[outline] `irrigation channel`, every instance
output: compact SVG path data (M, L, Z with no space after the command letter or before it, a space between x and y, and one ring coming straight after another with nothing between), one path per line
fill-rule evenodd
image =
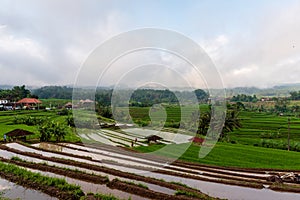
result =
M56 144L48 143L39 143L31 145L27 145L18 143L8 143L4 145L0 145L0 156L3 162L12 162L17 165L33 171L41 173L51 177L57 177L64 178L70 183L78 184L85 193L92 192L94 193L99 192L106 194L112 194L117 197L123 199L163 199L184 199L207 198L206 194L215 198L234 199L238 200L243 199L247 200L258 199L274 200L279 199L293 200L300 199L300 186L289 183L285 183L281 185L266 181L266 177L274 171L268 171L261 169L244 169L219 167L176 161L168 165L162 162L162 158L151 155L125 151L121 148L108 145L96 145L98 146L63 143ZM194 194L193 197L184 195L175 195L178 190L187 192ZM12 161L12 157L18 157L19 161Z

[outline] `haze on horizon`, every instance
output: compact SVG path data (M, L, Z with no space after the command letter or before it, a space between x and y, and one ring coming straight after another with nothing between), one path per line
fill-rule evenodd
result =
M129 30L147 27L152 27L177 31L197 42L211 58L223 79L224 87L238 87L242 86L269 87L285 83L300 83L300 0L261 0L247 1L233 0L229 1L215 0L162 1L114 0L80 0L76 1L66 0L45 0L41 1L35 0L20 1L16 0L0 0L0 85L33 85L37 86L50 85L72 85L75 81L80 67L92 51L99 45L113 36ZM190 80L196 82L197 77L187 73ZM168 57L160 57L164 62L168 62ZM174 64L170 61L170 65Z

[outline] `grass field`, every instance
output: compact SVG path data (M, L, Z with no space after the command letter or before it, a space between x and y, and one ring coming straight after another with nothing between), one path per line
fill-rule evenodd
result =
M273 149L264 148L260 147L256 147L248 145L233 144L225 143L218 143L206 157L202 159L198 157L201 146L197 145L191 145L188 149L180 158L182 160L206 164L222 166L231 166L247 168L264 168L283 169L300 170L300 153L296 152ZM141 146L136 148L138 151L145 152L154 152L159 149L164 147L166 145L160 144L155 144L148 147ZM173 150L166 152L164 156L170 157L174 157L185 147L182 143L173 148L169 148Z
M259 144L262 139L271 139L278 142L283 141L287 142L288 132L288 120L289 116L279 116L274 114L268 113L251 112L247 111L241 111L239 117L241 118L242 128L234 131L229 134L230 140L234 141L241 144L254 145ZM291 141L296 142L300 142L300 118L291 117L290 132L290 137Z
M0 135L1 139L0 140L2 140L4 134L15 129L21 129L29 131L35 133L34 135L27 136L27 139L39 139L39 137L38 126L30 126L23 124L15 124L13 120L17 117L37 117L46 118L46 120L51 120L62 123L66 123L66 116L62 116L57 114L57 111L51 111L23 110L19 110L17 111L1 111L0 114ZM74 135L74 131L71 127L67 127L67 133L65 137L66 142L67 141L74 142L80 141L80 139L75 133Z
M230 133L227 142L219 142L211 152L205 159L199 159L198 156L200 146L195 145L191 145L189 149L182 155L181 159L189 161L225 166L253 167L260 168L300 169L300 153L295 151L291 151L269 148L260 147L262 142L268 140L268 141L282 143L283 149L286 147L288 128L288 116L280 116L273 114L261 112L240 111L240 116L242 123L242 128L234 131ZM29 126L22 124L14 124L13 121L16 116L29 116L44 117L48 120L53 120L61 122L65 122L66 116L57 115L57 111L4 111L0 113L0 138L4 134L14 129L19 128L34 132L36 134L27 138L29 139L38 139L39 135L37 126ZM291 117L290 134L291 143L295 146L300 145L300 119L295 117ZM130 107L130 112L134 120L149 120L149 108ZM176 106L166 106L165 110L167 114L167 122L175 122L180 121L180 108ZM74 129L68 127L68 133L64 141L76 142L81 140L75 133ZM148 147L144 146L138 147L137 150L144 152L154 151L164 146L162 145L152 145ZM204 112L208 109L208 105L200 105L200 112ZM165 154L171 156L178 155L173 150ZM180 151L181 145L175 147ZM164 110L159 110L156 112L164 112Z

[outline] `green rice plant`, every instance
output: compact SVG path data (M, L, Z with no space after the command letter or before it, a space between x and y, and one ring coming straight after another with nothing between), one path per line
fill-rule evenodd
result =
M16 161L24 161L22 159L17 156L13 156L11 159L11 160Z
M79 197L84 195L84 194L80 187L76 185L67 183L65 179L55 178L44 176L39 173L31 172L25 169L15 166L17 165L2 163L4 162L0 162L0 171L1 171L8 174L12 174L21 177L25 180L31 181L37 184L55 187L62 191L64 191L74 195L79 199Z
M175 196L176 195L184 195L185 196L198 198L201 197L197 194L192 192L188 192L183 190L176 190Z
M181 186L188 188L188 187L190 187L185 184L180 182L175 182L174 181L170 182L170 183Z

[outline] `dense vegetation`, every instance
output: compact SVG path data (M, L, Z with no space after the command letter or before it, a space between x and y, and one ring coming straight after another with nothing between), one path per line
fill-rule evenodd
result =
M292 91L294 92L290 92L290 99L293 100L300 100L300 91L296 92L298 91Z
M62 115L58 112L56 110L50 111L26 110L19 110L15 111L0 111L0 133L2 139L4 134L15 129L21 129L29 131L36 134L28 137L27 139L31 139L39 141L40 139L45 140L45 138L51 141L61 140L63 139L72 142L77 142L81 139L76 135L73 127L67 126L68 119L71 115Z
M237 96L233 96L231 99L232 102L239 102L237 101L242 102L256 102L258 101L258 97L257 99L256 95L250 96L252 95L238 94Z
M34 90L33 89L33 94L37 95L38 96L43 99L55 98L56 99L72 99L72 96L73 88L65 86L47 86Z
M125 96L129 93L132 93L130 100L130 105L132 106L147 107L159 103L178 103L178 97L182 97L188 99L193 96L193 95L197 97L198 101L202 103L207 102L209 95L208 93L201 89L198 89L194 91L189 92L185 92L165 90L143 89L139 89L134 91L128 90L118 91L117 95ZM64 86L46 86L38 89L33 90L33 94L43 99L72 99L73 88ZM106 88L97 88L96 93L91 89L77 89L79 92L78 96L82 95L82 98L90 98L94 95L95 100L97 101L99 105L106 107L111 105L113 90Z
M36 98L38 96L32 95L30 90L26 89L25 85L21 85L23 86L15 86L11 89L0 89L0 99L4 99L9 100L13 102L15 102L23 98L30 97L34 97Z

